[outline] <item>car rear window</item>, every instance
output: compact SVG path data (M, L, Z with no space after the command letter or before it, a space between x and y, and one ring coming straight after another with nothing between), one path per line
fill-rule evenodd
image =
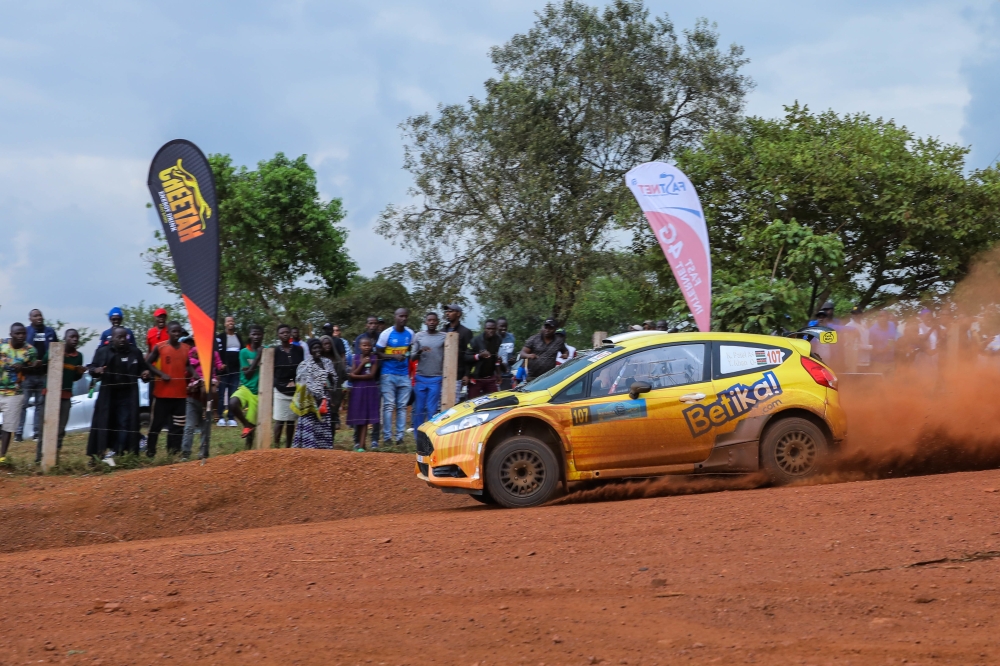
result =
M714 374L715 378L722 378L759 372L779 366L792 355L792 351L786 348L772 345L737 342L717 342L715 346L715 353Z

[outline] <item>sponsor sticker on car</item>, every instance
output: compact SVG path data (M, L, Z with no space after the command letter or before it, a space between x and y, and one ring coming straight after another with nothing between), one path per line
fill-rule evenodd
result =
M759 405L763 405L783 392L779 382L773 372L766 372L761 379L748 386L739 382L718 393L715 401L707 405L696 404L682 411L693 437L697 437L744 415Z
M784 361L785 350L778 348L758 348L746 346L740 346L720 345L720 363L719 374L723 375L779 365Z
M617 402L572 408L572 422L574 426L581 426L610 421L643 418L647 417L646 403L644 399Z

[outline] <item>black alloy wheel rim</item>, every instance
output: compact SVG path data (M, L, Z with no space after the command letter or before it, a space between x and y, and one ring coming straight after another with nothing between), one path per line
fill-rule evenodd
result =
M505 457L500 466L500 481L505 490L512 495L521 498L529 497L537 492L543 485L545 478L545 467L543 461L535 452L528 450L518 450L510 453Z
M785 473L792 476L802 476L813 470L818 454L818 448L815 441L806 431L795 430L784 434L779 440L775 448L775 457L778 467Z

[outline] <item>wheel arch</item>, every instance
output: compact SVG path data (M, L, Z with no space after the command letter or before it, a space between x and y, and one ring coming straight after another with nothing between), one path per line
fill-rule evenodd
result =
M811 422L820 429L827 441L827 446L830 451L834 451L836 445L831 428L823 418L815 413L807 409L795 407L776 412L768 418L760 432L758 443L758 448L761 447L768 431L780 421L790 418L802 418Z
M482 467L485 471L489 457L496 446L510 437L521 435L529 436L538 439L548 446L556 457L559 463L559 475L560 481L564 481L566 472L566 453L557 431L552 425L540 418L529 416L520 416L511 419L499 425L489 436L485 444L482 459Z

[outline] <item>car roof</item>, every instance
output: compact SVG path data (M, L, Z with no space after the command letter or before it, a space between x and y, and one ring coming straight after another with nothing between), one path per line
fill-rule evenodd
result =
M797 348L794 339L777 336L724 332L699 332L669 333L661 331L635 331L614 335L602 341L602 345L613 345L628 349L636 349L654 344L705 341L724 341L774 345Z

